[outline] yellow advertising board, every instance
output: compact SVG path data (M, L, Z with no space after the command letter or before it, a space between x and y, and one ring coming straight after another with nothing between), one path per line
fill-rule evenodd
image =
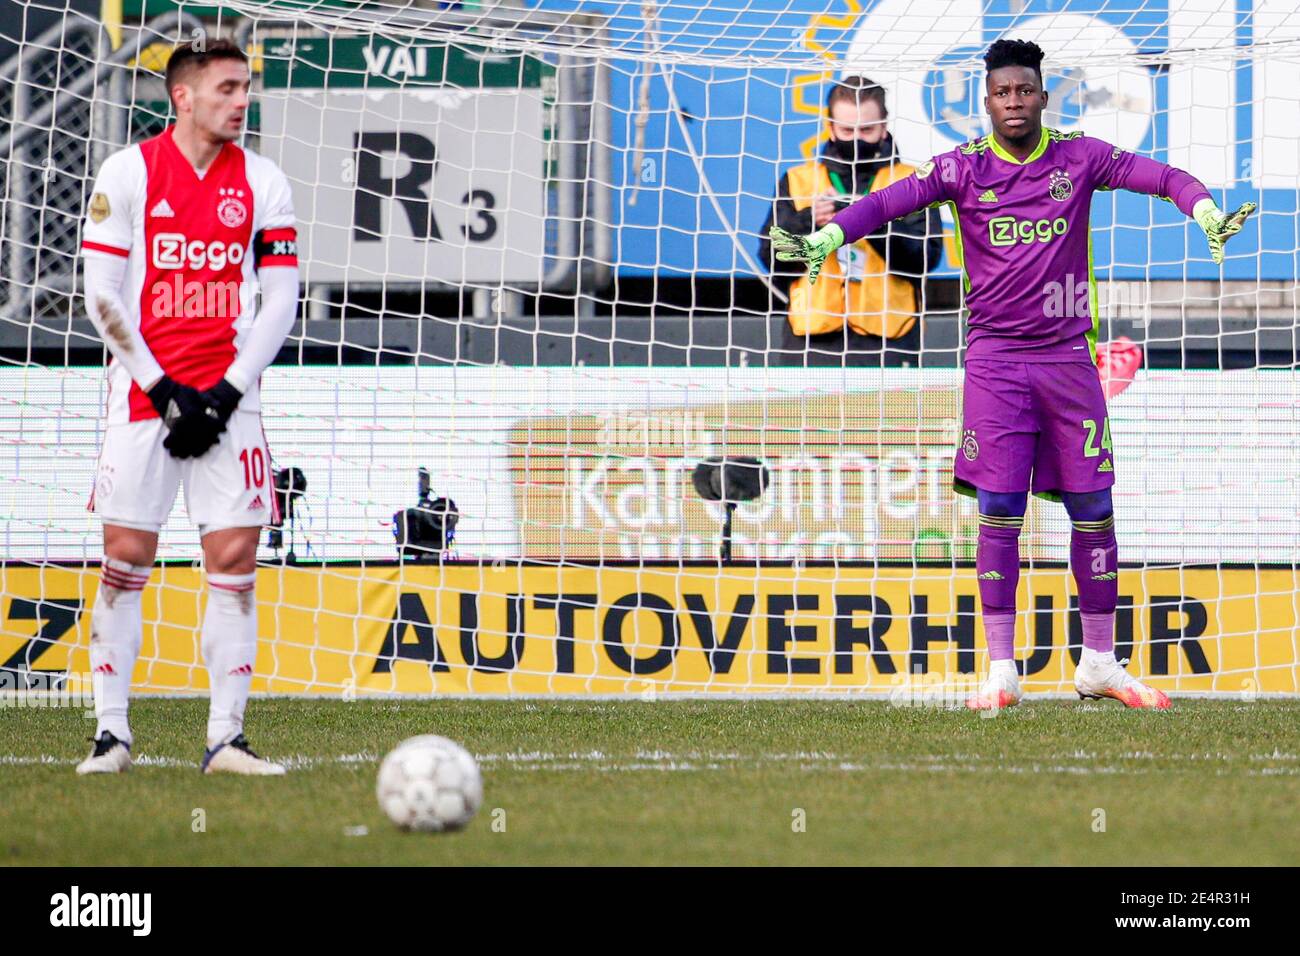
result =
M607 567L473 564L443 566L389 565L262 568L258 581L260 647L254 691L288 694L586 694L871 692L885 694L971 684L986 665L975 578L972 570L881 566L646 565ZM1169 692L1300 693L1300 583L1293 569L1164 568L1122 571L1116 648L1131 670ZM98 580L98 568L0 565L3 623L0 633L0 675L82 673L87 669L90 615ZM207 688L197 642L204 602L202 575L190 566L157 568L144 595L145 640L134 678L141 692L173 693ZM1021 576L1017 649L1027 692L1069 692L1080 639L1068 569L1038 569Z

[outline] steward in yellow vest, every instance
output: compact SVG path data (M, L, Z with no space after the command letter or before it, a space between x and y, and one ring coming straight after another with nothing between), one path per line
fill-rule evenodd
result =
M895 339L908 334L916 323L918 288L923 276L940 263L943 245L941 220L937 209L924 210L888 225L879 233L841 249L827 260L816 285L809 285L804 267L774 261L766 235L773 223L793 233L806 234L814 229L813 204L818 196L833 192L838 209L915 172L915 168L897 160L892 137L887 135L876 146L874 155L864 155L864 144L845 144L832 138L823 144L818 158L791 169L781 179L773 209L760 232L759 258L779 280L789 281L789 324L796 335L817 335L842 329L846 322L857 333ZM846 145L856 150L848 159Z

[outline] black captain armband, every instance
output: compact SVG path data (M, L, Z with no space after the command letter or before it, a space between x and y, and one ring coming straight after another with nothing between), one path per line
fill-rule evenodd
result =
M298 266L297 255L296 229L291 227L262 230L254 238L254 262L257 269L270 266Z

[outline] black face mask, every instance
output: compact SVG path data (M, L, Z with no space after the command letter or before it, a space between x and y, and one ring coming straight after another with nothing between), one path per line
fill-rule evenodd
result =
M851 140L830 139L828 146L828 153L834 158L847 164L868 162L876 158L880 152L880 143L869 143L859 139L855 138Z

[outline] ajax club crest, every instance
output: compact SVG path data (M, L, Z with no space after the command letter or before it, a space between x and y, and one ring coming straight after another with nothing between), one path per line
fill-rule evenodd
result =
M242 200L244 190L224 187L218 190L220 198L217 207L217 216L221 223L228 227L235 228L243 224L247 217L247 210Z
M1057 169L1050 174L1049 181L1049 194L1055 201L1066 201L1072 193L1072 183L1067 170Z
M965 429L962 444L962 450L964 455L968 461L975 461L979 453L979 447L976 438L974 429Z

